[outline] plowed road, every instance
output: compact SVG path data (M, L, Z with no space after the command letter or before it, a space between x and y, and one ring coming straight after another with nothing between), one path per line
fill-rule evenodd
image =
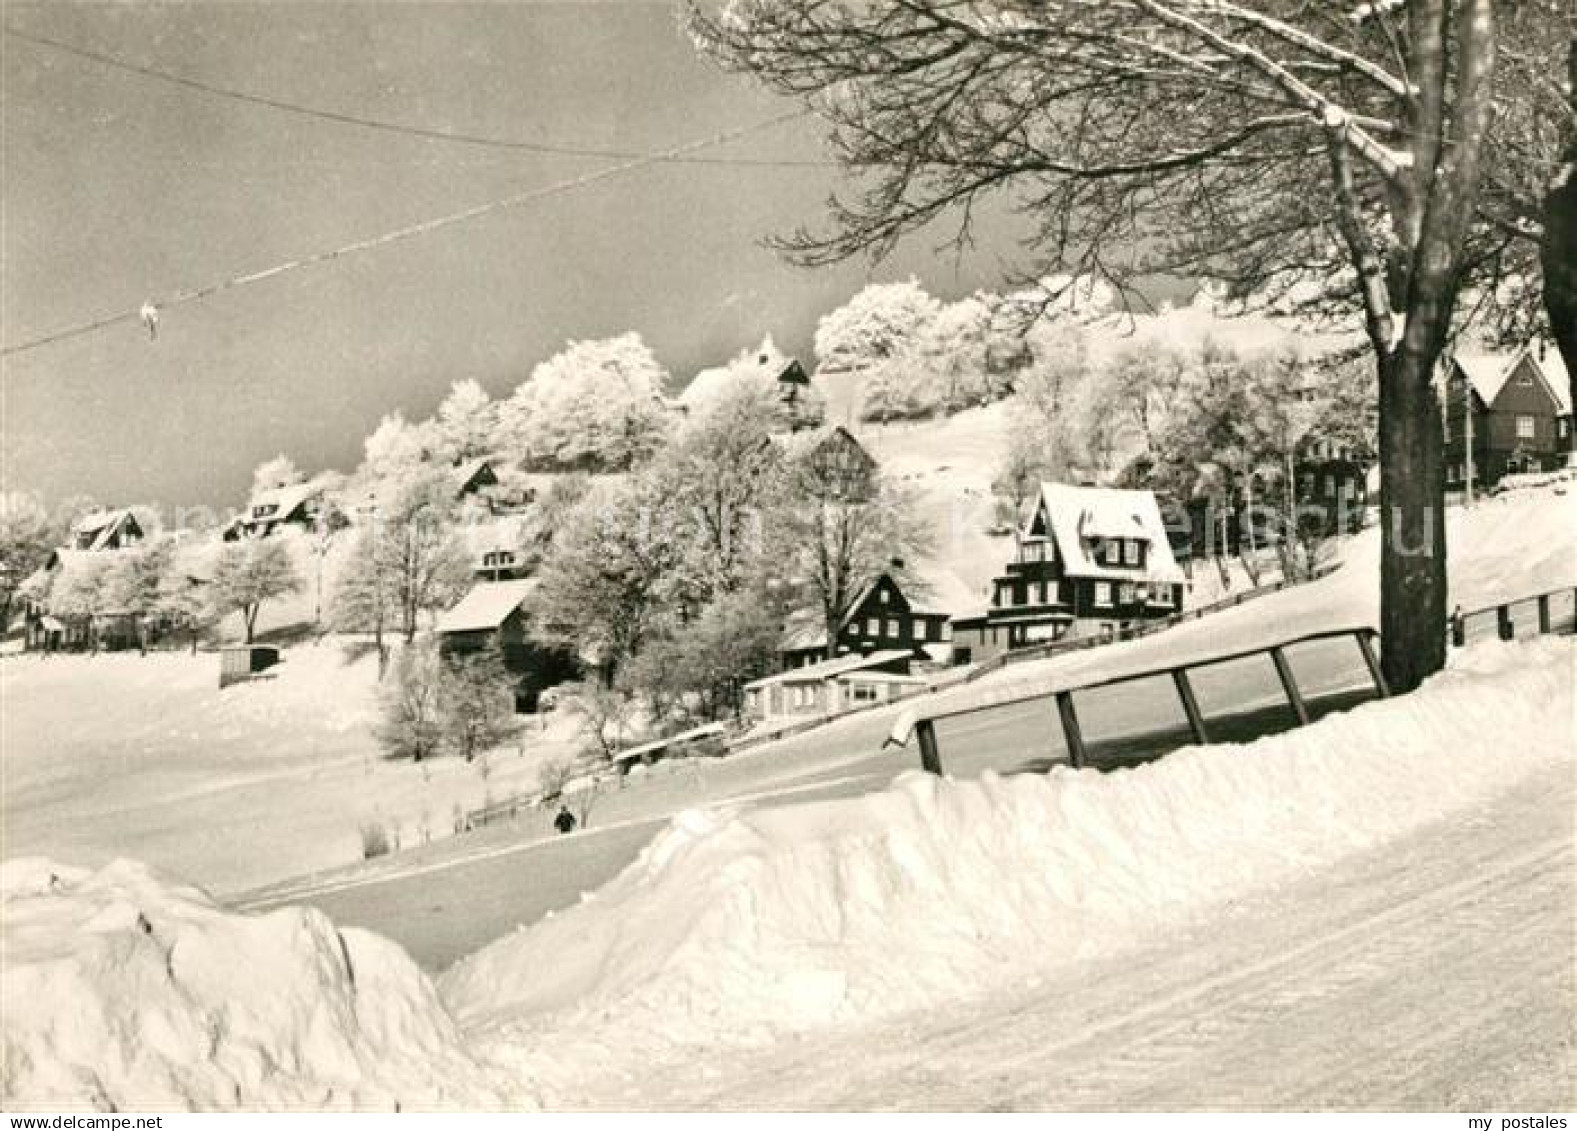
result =
M608 1073L551 1102L557 1105L754 1108L1141 1109L1283 1109L1570 1110L1577 1106L1577 868L1573 868L1577 792L1569 765L1521 784L1480 814L1431 826L1409 838L1230 909L1122 957L1076 968L1032 989L954 1003L904 1023L778 1046L760 1054Z

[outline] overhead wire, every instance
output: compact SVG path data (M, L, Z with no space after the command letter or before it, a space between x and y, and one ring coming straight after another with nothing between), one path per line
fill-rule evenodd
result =
M424 139L491 149L526 152L538 155L618 160L652 157L668 163L752 167L833 167L837 163L826 160L726 157L670 156L639 151L576 146L520 139L511 139L369 117L248 92L131 61L121 57L4 25L3 34L108 67L221 98L344 125Z
M809 111L795 110L744 126L732 128L658 152L640 155L616 164L389 231L323 251L291 259L260 270L233 275L209 285L177 291L165 297L145 299L134 306L15 344L0 347L0 356L9 357L80 336L124 322L148 321L150 306L156 319L159 312L211 297L222 292L255 284L296 270L420 236L490 214L568 192L645 167L671 162L675 158L729 142L806 115Z

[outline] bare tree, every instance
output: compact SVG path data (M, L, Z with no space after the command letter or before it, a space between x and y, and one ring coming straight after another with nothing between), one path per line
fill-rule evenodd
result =
M1379 382L1382 528L1381 623L1386 674L1397 690L1410 689L1443 664L1446 584L1440 416L1431 380L1461 293L1501 265L1491 250L1539 235L1492 213L1502 193L1479 191L1487 153L1500 174L1541 157L1494 146L1498 9L1514 7L1518 43L1526 52L1564 52L1570 19L1555 2L1498 5L1492 0L1423 0L1343 6L1287 0L1037 0L903 0L890 4L734 0L716 16L692 4L688 22L701 46L727 67L751 73L779 92L804 98L830 125L833 152L860 175L860 192L834 200L830 231L798 231L781 245L803 263L827 263L865 252L880 253L946 214L961 217L957 239L968 240L971 211L991 193L1009 189L1038 223L1039 269L1103 276L1125 294L1152 272L1214 276L1267 302L1305 295L1337 296L1362 313Z

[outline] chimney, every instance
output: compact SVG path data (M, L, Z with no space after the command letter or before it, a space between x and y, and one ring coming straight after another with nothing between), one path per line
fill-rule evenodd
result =
M901 557L894 556L890 560L890 564L891 568L898 571L902 571L905 566L905 560Z

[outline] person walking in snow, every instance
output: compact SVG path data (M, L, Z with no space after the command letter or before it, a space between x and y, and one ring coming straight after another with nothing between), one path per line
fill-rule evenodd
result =
M567 806L562 805L554 820L554 826L560 834L567 834L573 831L577 823L575 816L571 813Z

